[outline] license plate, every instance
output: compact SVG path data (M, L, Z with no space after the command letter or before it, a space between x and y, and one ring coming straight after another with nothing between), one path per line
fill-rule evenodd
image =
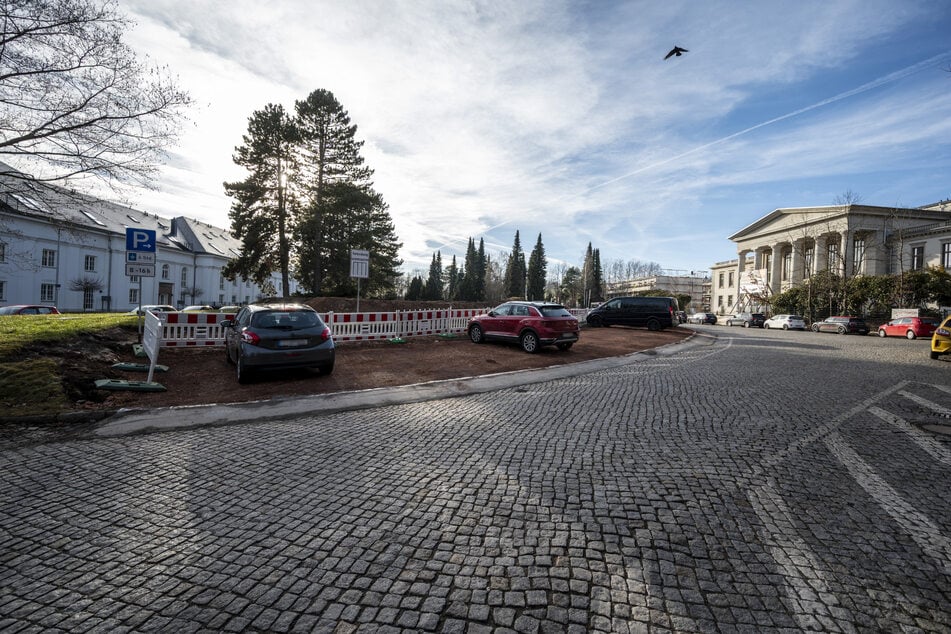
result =
M308 345L308 340L304 339L296 339L292 340L279 340L277 343L278 347L285 348L298 347L302 347Z

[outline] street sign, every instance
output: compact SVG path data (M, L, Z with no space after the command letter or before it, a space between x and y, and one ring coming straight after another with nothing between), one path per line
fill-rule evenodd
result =
M126 233L126 251L149 252L154 253L156 250L156 231L154 230L131 228L127 228Z
M127 261L125 269L126 271L126 276L155 277L155 264L144 264L128 263Z
M369 277L369 250L358 250L354 249L350 251L351 256L350 269L350 277L355 278L363 278L365 279Z
M145 264L155 264L156 256L154 252L150 253L131 251L126 251L126 263Z

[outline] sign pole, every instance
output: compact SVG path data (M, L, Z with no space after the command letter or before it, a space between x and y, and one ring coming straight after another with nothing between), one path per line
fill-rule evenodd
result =
M357 277L357 285L356 308L356 312L359 313L360 311L360 296L361 282L361 278Z

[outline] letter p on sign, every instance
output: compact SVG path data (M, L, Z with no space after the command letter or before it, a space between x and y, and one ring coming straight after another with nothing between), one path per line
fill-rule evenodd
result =
M156 232L152 230L132 228L127 228L126 235L126 250L140 252L156 252Z

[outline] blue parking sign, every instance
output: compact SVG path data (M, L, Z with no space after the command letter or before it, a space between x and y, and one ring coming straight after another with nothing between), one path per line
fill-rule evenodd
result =
M127 228L126 235L126 250L140 252L156 252L156 231L147 229Z

